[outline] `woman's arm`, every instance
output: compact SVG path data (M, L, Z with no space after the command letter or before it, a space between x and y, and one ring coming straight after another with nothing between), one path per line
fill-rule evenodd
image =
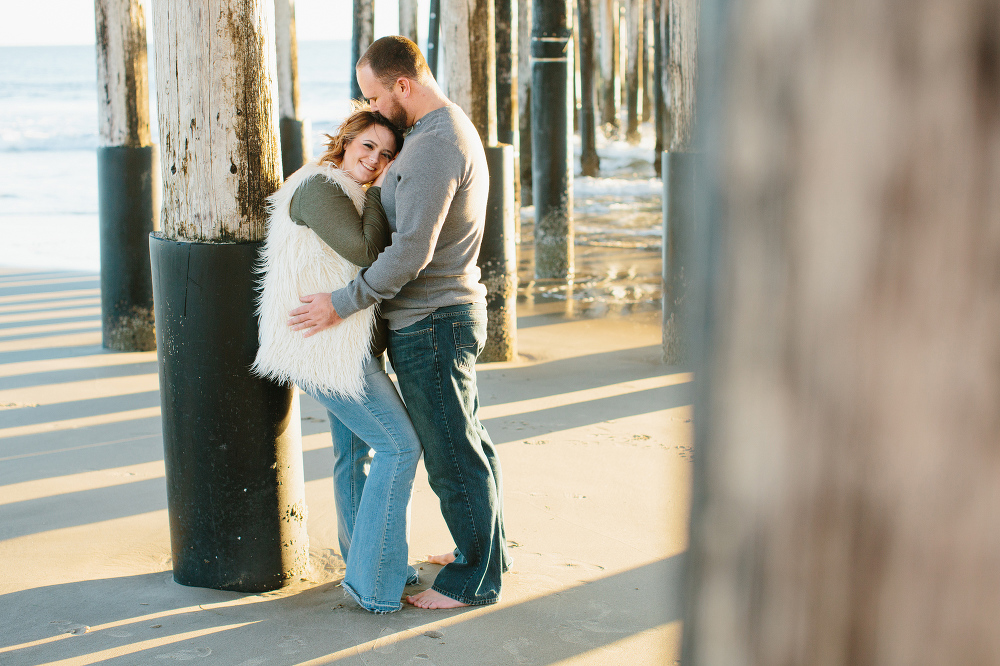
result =
M314 177L298 188L293 197L290 208L290 217L298 224L308 226L337 253L356 265L369 267L389 242L389 226L380 200L380 188L372 186L368 189L364 213L360 216L349 196L335 184L321 177Z

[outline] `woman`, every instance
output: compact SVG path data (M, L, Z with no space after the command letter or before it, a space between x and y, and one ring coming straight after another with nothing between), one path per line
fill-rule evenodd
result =
M380 181L403 141L402 134L366 104L358 103L328 144L327 152L315 163L303 166L269 199L270 215L266 240L261 258L260 347L253 371L281 382L294 382L329 411L334 449L334 483L341 553L347 564L343 587L366 609L380 614L400 609L404 585L416 582L416 573L407 563L408 505L421 446L402 402L384 368L385 330L373 308L354 314L338 326L307 338L287 327L288 312L299 305L299 295L333 291L347 284L362 266L369 266L389 241L388 225L380 201Z

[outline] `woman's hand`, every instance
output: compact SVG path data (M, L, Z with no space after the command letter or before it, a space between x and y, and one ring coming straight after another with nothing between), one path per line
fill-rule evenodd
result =
M388 162L373 182L371 185L381 187L386 174L389 168L394 160Z

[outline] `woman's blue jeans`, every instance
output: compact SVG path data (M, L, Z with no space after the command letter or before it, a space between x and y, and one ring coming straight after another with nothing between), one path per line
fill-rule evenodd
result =
M502 573L508 566L503 522L501 470L494 446L478 417L479 403L475 364L486 340L486 309L481 303L440 308L417 323L389 333L389 356L414 426L424 446L424 460L430 485L439 498L442 513L457 547L456 560L438 572L433 589L464 604L481 605L499 601Z
M382 357L370 360L365 369L366 389L363 399L358 402L317 394L309 394L329 411L334 452L334 487L341 554L347 563L343 586L362 607L375 612L390 612L400 609L403 589L414 572L408 565L408 510L416 468L421 454L420 442L401 399L384 369Z

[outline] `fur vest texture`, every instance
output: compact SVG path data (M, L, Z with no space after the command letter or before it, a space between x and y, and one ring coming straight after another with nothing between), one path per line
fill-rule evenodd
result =
M260 346L252 370L258 375L284 383L293 382L304 390L358 400L364 391L364 367L371 354L371 342L375 315L374 306L356 313L339 324L308 338L303 337L303 331L292 331L287 324L290 311L302 305L298 297L318 293L328 293L344 287L358 272L360 268L335 252L310 228L294 223L289 213L292 198L297 188L312 178L326 178L348 194L360 214L363 210L366 197L365 190L345 172L332 165L307 164L297 171L268 200L269 217L266 238L257 267L259 288L258 306Z

